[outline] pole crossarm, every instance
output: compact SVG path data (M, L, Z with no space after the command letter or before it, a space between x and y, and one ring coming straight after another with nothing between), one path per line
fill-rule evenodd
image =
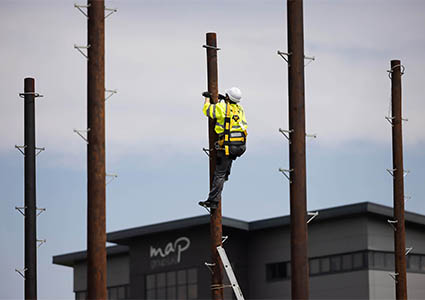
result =
M25 212L26 206L21 207L15 206L15 210L17 210L21 215L25 217Z
M307 212L307 215L310 216L308 220L307 219L307 224L308 224L319 215L319 212L317 211L315 212Z
M35 98L44 97L44 95L34 92L25 92L23 93L19 93L19 97L21 98L25 98L26 95L33 95Z
M40 247L47 242L47 240L45 239L37 239L37 243L39 243L37 246L38 249Z
M26 274L24 273L28 270L27 268L21 269L16 269L15 267L15 272L16 272L21 275L24 279L24 280L26 279L24 274Z
M294 130L287 130L279 128L279 132L282 133L283 136L287 139L290 144L291 142L290 135L293 131L294 133Z
M208 49L216 50L217 51L221 50L222 49L214 46L208 45L204 45L201 47Z
M82 49L89 49L91 45L90 44L86 46L81 46L74 44L74 48L79 52L80 52L88 61L89 59L88 55L81 50Z
M112 15L112 14L117 12L118 10L115 8L106 8L105 6L105 11L108 13L105 15L105 19Z
M406 247L405 255L407 256L413 249L413 247L408 247L407 249Z
M104 95L107 97L105 97L105 101L106 101L110 98L117 93L119 92L115 89L116 90L105 90L105 93L110 93L106 95L108 96Z
M397 227L394 225L398 223L398 220L392 220L388 219L387 221L389 225L393 228L394 231L397 231Z
M287 174L289 174L294 171L292 170L294 169L289 169L279 168L278 171L280 172L288 179L289 183L292 183L292 180L290 179L290 175Z
M90 130L90 128L86 129L88 130L83 130L73 129L73 133L74 132L77 134L88 144L89 142L88 143L88 138L81 133L86 133L87 135Z
M119 176L116 174L108 174L108 173L105 175L107 179L106 181L106 185L107 185L111 182L116 178Z
M205 262L204 265L208 268L212 275L213 273L214 275L214 272L212 268L213 267L215 266L215 263L213 263Z

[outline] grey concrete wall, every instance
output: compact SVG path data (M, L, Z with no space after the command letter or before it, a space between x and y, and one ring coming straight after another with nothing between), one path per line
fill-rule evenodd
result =
M389 275L389 271L380 271L374 270L369 272L369 280L370 290L369 299L395 299L395 284L393 279ZM407 294L409 299L425 299L425 274L415 273L407 273L407 287L408 289Z
M290 260L290 227L278 228L257 231L251 233L249 248L249 294L252 299L285 299L290 297L290 293L291 285L289 280L270 282L266 282L266 264ZM351 252L367 249L367 243L366 233L367 225L367 218L362 216L319 222L313 222L309 224L309 256L314 257ZM315 297L317 291L318 298L322 297L324 290L333 290L335 286L345 286L345 290L346 294L350 294L352 298L368 296L367 276L361 276L359 272L354 272L347 276L342 273L336 275L316 276L311 278L311 296ZM342 298L341 294L335 290L335 298ZM359 285L353 282L358 279ZM330 299L333 295L325 295Z
M368 270L362 270L360 271L350 272L318 276L310 277L310 299L366 299L369 297L368 282Z
M107 264L107 286L110 287L130 284L130 271L129 256L125 255L119 255L117 256L108 257ZM86 262L75 264L74 269L74 292L87 290L87 266Z

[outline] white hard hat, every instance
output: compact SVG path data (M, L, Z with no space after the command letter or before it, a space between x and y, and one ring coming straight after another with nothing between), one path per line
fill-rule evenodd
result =
M232 87L232 88L225 90L225 92L229 97L231 101L236 103L240 102L241 98L242 98L242 94L239 88L235 87Z

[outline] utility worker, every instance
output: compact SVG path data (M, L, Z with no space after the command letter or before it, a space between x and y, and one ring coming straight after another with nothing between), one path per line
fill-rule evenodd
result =
M226 182L230 173L233 160L242 155L246 149L247 123L244 110L239 103L242 97L240 89L236 87L225 90L225 96L219 94L218 97L220 101L216 104L210 104L211 93L205 92L202 94L205 98L203 112L206 116L216 120L215 130L218 135L218 140L215 145L217 152L217 156L214 176L212 186L207 200L199 202L199 205L213 209L217 208L225 180Z

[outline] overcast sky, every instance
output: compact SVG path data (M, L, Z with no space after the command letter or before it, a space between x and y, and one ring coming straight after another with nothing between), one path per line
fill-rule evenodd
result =
M208 159L201 149L207 145L207 120L201 113L203 100L200 95L206 88L205 33L217 31L220 92L234 85L240 88L249 125L248 152L234 166L223 195L223 215L248 221L289 214L289 193L287 180L276 169L288 166L288 144L277 128L287 128L287 65L275 52L287 50L286 1L187 1L164 0L126 1L106 1L108 7L118 8L118 12L106 19L106 88L119 91L106 102L107 172L119 174L107 187L107 230L112 231L159 222L204 214L197 202L206 198L208 191ZM390 103L390 82L387 73L391 59L400 59L406 70L403 80L403 113L410 121L403 123L405 169L412 171L405 179L405 192L413 197L406 204L407 210L424 214L425 140L424 72L425 68L425 1L310 0L304 4L305 54L317 58L305 68L307 132L319 135L307 141L308 209L312 210L366 201L392 206L392 179L384 169L391 168L391 127L385 119ZM86 249L86 143L72 131L86 128L86 59L73 48L73 44L86 45L86 18L73 7L74 1L21 1L1 0L0 5L1 68L0 87L2 94L0 113L0 184L3 197L0 209L1 227L0 298L23 298L23 280L13 269L23 267L23 219L13 208L23 205L23 157L13 146L23 144L23 101L17 95L23 91L23 78L36 78L36 91L45 96L36 102L37 146L47 149L37 157L37 206L48 208L38 219L38 238L47 238L47 243L38 249L38 290L40 299L72 298L72 269L51 264L51 256Z

